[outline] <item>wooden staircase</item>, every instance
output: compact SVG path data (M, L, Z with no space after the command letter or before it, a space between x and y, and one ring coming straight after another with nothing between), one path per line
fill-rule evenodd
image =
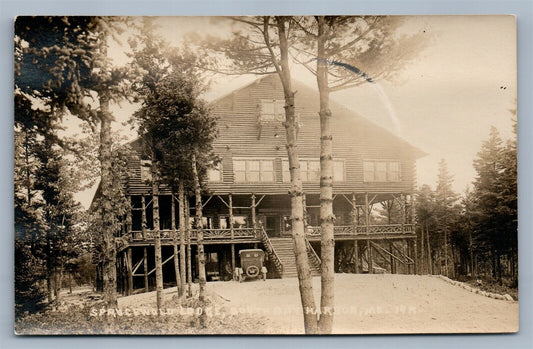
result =
M283 265L283 269L282 278L290 278L297 277L296 263L293 248L293 243L292 238L271 238L270 241L272 246L280 260ZM308 251L308 257L312 276L316 276L320 275L320 266L318 261L310 255L315 251Z

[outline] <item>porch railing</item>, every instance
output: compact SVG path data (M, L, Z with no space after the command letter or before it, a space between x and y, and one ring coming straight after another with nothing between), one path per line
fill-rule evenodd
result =
M354 230L354 226L334 226L334 235L340 236L345 235L370 234L382 234L389 233L396 234L409 233L413 233L413 224L387 224L385 225L369 225L367 230L367 226L355 226L355 233ZM307 236L320 236L320 226L308 226L306 232Z
M307 238L305 239L307 252L310 259L314 260L315 265L320 269L321 267L321 260L316 252L310 243Z
M253 228L234 228L233 231L233 239L232 239L231 230L229 229L203 229L204 236L204 240L237 240L250 239L255 239ZM152 230L146 230L144 238L142 232L143 231L132 231L132 236L134 240L146 240L155 238L154 231ZM162 229L164 230L160 230L161 239L172 239L173 237L172 230ZM197 237L198 229L190 229L190 235L191 241L196 241ZM179 230L177 233L179 237Z
M259 237L259 238L265 247L267 253L270 259L272 260L279 275L283 275L283 269L284 271L283 265L272 244L266 232L261 224L259 224L257 230Z

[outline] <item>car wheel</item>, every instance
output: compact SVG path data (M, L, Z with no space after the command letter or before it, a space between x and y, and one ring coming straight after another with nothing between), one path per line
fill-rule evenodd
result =
M253 266L249 266L246 270L246 276L253 277L259 276L260 270L257 266L251 265Z

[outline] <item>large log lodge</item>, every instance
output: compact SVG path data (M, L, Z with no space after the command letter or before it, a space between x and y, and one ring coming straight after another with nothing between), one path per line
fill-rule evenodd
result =
M208 194L203 197L204 237L208 281L229 280L235 267L239 265L239 250L258 247L266 251L268 278L296 277L296 268L292 249L289 188L290 182L285 139L283 90L276 74L268 75L213 102L213 113L218 119L218 137L213 147L222 162L208 173ZM337 272L373 273L379 272L416 273L416 235L414 227L413 193L416 182L416 160L425 154L402 139L342 106L331 103L334 167L335 260ZM129 178L126 190L132 206L131 214L126 218L121 232L117 234L117 288L123 294L152 289L155 285L155 268L151 179L149 163L140 156L142 145L139 139L130 144L140 154L128 164L133 175ZM296 82L296 112L299 122L298 148L303 182L306 232L309 259L315 276L320 268L319 185L320 171L320 133L318 92L302 84ZM164 284L168 286L175 284L172 221L177 222L178 199L165 186L161 186L159 195ZM389 224L376 224L372 211L385 202L396 204L401 210ZM191 247L192 280L197 277L196 229L189 229L188 240ZM191 197L191 204L186 207L192 223L194 219L194 205Z

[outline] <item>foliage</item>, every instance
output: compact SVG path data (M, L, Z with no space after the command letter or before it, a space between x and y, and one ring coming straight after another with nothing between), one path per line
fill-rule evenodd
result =
M306 16L293 18L296 39L296 44L293 48L293 56L295 60L304 66L315 75L319 75L317 57L327 62L327 72L328 88L331 92L359 85L366 82L371 82L393 78L406 65L414 60L425 47L428 41L424 32L420 32L410 35L400 34L404 20L401 16L327 16L315 17ZM319 57L317 47L319 36L323 42L323 51ZM319 34L319 28L322 24L322 28Z
M434 191L427 185L421 187L417 194L416 212L420 229L431 232L430 240L431 250L434 260L439 263L451 252L452 270L454 278L469 274L478 277L490 275L491 280L497 280L502 285L502 272L515 281L517 277L517 183L516 138L503 143L496 128L492 127L488 139L484 142L473 164L477 174L472 191L468 187L461 198L451 190L452 176L449 174L444 160L440 162L437 189ZM450 240L443 240L446 235Z
M25 239L15 239L15 257L14 261L15 265L15 316L18 317L27 312L33 313L42 309L46 298L46 294L40 281L44 278L45 272L45 267L42 260L35 257L32 252L32 245L31 240Z
M200 98L207 86L203 81L201 73L196 67L199 63L199 59L186 49L169 48L167 43L154 39L153 26L150 19L145 19L142 33L131 43L135 49L132 55L134 69L140 72L134 83L136 98L142 101L142 107L132 116L139 134L147 147L145 156L150 157L153 150L162 180L177 192L178 183L184 180L188 189L192 188L191 152L195 152L199 160L200 178L205 179L208 167L214 165L216 159L212 151L212 144L216 136L216 119L211 116L209 106Z

